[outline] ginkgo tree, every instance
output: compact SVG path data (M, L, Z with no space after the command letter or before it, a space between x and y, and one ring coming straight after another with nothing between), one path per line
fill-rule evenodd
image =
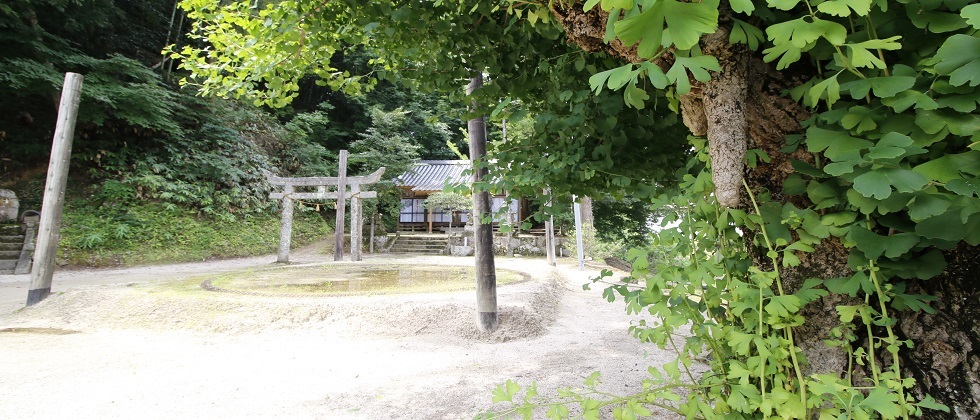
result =
M429 1L227 2L188 0L182 3L194 20L197 43L174 54L202 91L279 106L296 93L298 77L313 73L334 88L357 91L378 77L411 79L419 88L456 91L475 70L491 74L490 83L472 95L496 118L534 116L534 134L493 145L501 187L529 196L547 183L558 194L607 192L650 200L673 210L679 226L660 235L658 244L686 256L650 267L644 249L631 251L637 283L614 284L604 293L608 299L623 298L630 312L648 312L660 321L631 327L636 337L679 350L674 363L652 368L641 393L616 398L566 392L556 402L511 381L494 393L494 400L513 402L516 413L562 416L573 403L589 418L607 404L623 419L650 414L649 405L659 405L692 417L883 417L980 417L980 358L976 303L980 224L980 7L967 0L747 0ZM330 54L355 43L378 51L373 75L350 75L329 67ZM697 376L685 368L708 351L710 372ZM678 341L673 334L682 328L687 337Z

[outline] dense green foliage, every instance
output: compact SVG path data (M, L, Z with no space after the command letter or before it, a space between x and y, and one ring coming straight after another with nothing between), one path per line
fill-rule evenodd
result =
M22 209L39 209L43 175L52 136L60 86L67 70L85 75L73 152L69 196L80 199L68 207L63 245L70 253L72 262L111 263L110 255L129 255L119 261L138 264L137 243L114 233L116 219L129 220L129 211L143 212L139 226L153 226L161 236L185 235L178 229L160 233L179 224L151 218L185 218L190 211L198 223L221 225L238 238L236 252L214 244L214 256L238 255L245 250L266 252L266 241L241 230L250 225L275 239L266 226L275 219L276 203L269 201L263 170L283 175L320 176L335 174L337 150L352 150L352 175L387 164L389 178L396 176L416 158L454 158L448 143L461 144L458 118L440 95L422 95L392 82L371 83L362 95L352 95L316 85L311 77L302 80L303 94L290 107L270 112L233 103L199 98L196 90L169 85L174 64L159 52L168 43L186 44L185 33L190 27L172 1L102 1L17 0L0 5L0 38L5 43L0 58L0 187L13 189L22 199ZM370 71L371 52L352 48L332 60L343 71ZM397 190L381 185L383 213L398 214ZM192 245L193 238L169 250L176 259L187 246L186 258L202 258L204 244ZM137 232L135 227L122 224L119 232ZM171 259L146 255L146 262ZM298 231L297 244L308 240ZM93 221L106 219L104 228ZM367 200L371 214L375 200ZM394 217L383 218L393 227ZM251 220L235 226L234 221Z

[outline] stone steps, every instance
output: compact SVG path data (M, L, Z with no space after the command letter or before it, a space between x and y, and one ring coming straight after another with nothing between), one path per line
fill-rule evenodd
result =
M440 255L445 254L448 242L448 237L420 237L405 235L398 238L389 250L390 253L425 254L426 255Z
M24 244L24 235L20 225L11 224L0 225L0 274L13 274Z

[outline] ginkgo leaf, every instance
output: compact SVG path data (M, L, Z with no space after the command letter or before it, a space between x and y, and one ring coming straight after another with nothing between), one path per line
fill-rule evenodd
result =
M765 35L760 29L748 23L733 18L733 25L729 39L730 43L742 43L748 45L750 49L757 50L761 44L765 41Z
M703 82L710 80L710 75L709 71L721 71L720 66L716 58L711 56L698 56L696 57L675 57L675 62L666 73L668 80L675 83L677 87L677 93L681 95L688 93L690 90L690 82L687 75L689 71L696 80Z
M882 98L888 98L893 97L913 87L916 81L916 77L906 76L892 76L888 77L876 77L856 80L842 84L840 88L845 91L849 91L853 99L861 99L866 98L869 92L873 92L875 97Z
M853 137L843 132L828 130L817 127L811 127L806 132L807 136L806 141L808 150L812 152L819 152L823 151L825 156L836 162L860 160L861 158L860 151L873 146L871 142L866 140Z
M961 17L965 18L967 23L977 29L980 29L980 4L973 4L965 7L960 11Z
M814 85L808 93L809 105L811 108L815 108L821 99L826 95L827 107L832 108L835 102L837 102L840 98L840 87L837 81L837 75L826 79Z
M664 46L665 26L670 29L670 42L679 49L686 50L696 46L701 35L715 32L717 28L719 0L706 0L695 3L687 3L674 0L661 0L646 8L640 13L614 23L616 35L627 45L639 44L636 50L640 56L650 58Z
M755 6L752 0L730 0L730 5L733 11L737 13L744 13L750 16L755 9Z
M817 9L821 12L840 17L846 17L851 15L852 9L857 16L867 16L870 11L872 0L831 0L818 4Z
M962 34L957 34L948 38L939 49L935 55L936 65L936 71L940 74L950 76L950 84L957 86L968 84L972 87L980 85L980 38Z

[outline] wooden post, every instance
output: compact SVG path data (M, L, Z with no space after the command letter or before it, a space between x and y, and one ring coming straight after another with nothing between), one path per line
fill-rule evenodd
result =
M81 74L67 73L64 82L47 175L38 230L36 252L31 273L31 280L26 305L31 306L41 301L50 294L51 286L61 227L65 188L67 181L73 138L83 79Z
M351 261L361 261L361 252L363 227L361 199L359 195L360 193L360 185L352 183L351 188Z
M576 239L578 263L580 271L584 271L584 259L583 236L582 212L581 205L576 197L573 194L573 211L576 227Z
M553 216L549 216L545 223L545 236L546 248L547 262L549 265L556 266L555 246L554 227L554 220ZM552 207L552 199L550 188L545 191L548 196L547 207Z
M335 235L335 245L334 260L339 261L343 260L344 250L345 216L345 210L346 200L345 196L346 190L346 182L347 160L348 153L347 150L340 150L339 154L338 173L337 207L336 212Z
M291 236L294 205L292 197L290 195L294 190L292 185L284 185L284 196L282 200L282 213L280 227L280 241L277 260L278 263L288 263L291 243Z
M487 332L495 330L499 324L497 308L495 265L493 253L493 240L492 221L483 219L489 218L490 210L490 199L489 192L485 190L476 190L473 195L473 202L475 262L477 289L477 310L478 326L480 330ZM474 184L482 181L488 172L486 168L477 169L477 164L485 160L486 152L486 130L484 116L468 120L470 158L474 168L472 179ZM482 73L472 78L466 89L467 96L482 87ZM474 100L473 107L474 112L476 104Z
M428 222L427 233L431 234L433 231L433 221L434 213L432 208L430 207L428 210L428 218L427 216Z
M377 218L377 214L373 214L370 221L370 226L369 249L369 254L374 254L375 228L375 219Z

